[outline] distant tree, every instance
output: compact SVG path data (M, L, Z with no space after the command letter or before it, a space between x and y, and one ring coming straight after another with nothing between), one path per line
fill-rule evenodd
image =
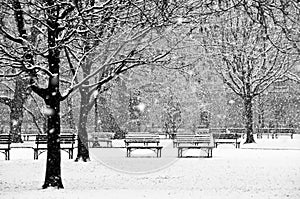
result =
M206 34L208 41L203 41L205 49L210 55L211 61L209 63L215 66L217 72L224 82L232 91L243 99L247 134L246 144L254 142L253 133L253 99L267 89L273 83L285 79L285 76L298 60L298 56L296 52L290 49L286 37L275 29L271 36L271 30L267 33L265 29L259 24L255 23L252 19L247 16L244 11L234 10L222 15L222 17L216 17L212 19L211 31ZM267 38L272 37L271 40Z
M182 124L181 108L180 104L176 98L172 93L168 93L170 94L165 103L163 115L163 120L164 128L167 134L172 135L179 129Z
M12 142L22 142L21 135L21 128L23 120L24 105L31 91L28 88L29 83L29 79L24 75L17 72L12 72L16 69L11 69L11 66L16 63L12 62L15 58L12 54L10 57L6 57L7 53L10 53L12 49L8 50L2 48L2 56L1 67L2 73L0 76L7 80L11 79L15 85L14 89L10 88L11 93L13 93L12 97L4 96L0 98L0 102L6 104L10 109L10 133L12 136ZM2 47L7 47L9 44L8 40L13 40L23 46L20 49L16 50L17 54L21 57L28 60L28 62L33 63L32 57L27 53L29 49L25 43L27 39L33 41L36 35L32 33L31 37L28 37L27 32L25 28L25 23L23 17L23 13L20 2L17 0L12 2L12 7L13 11L10 13L15 17L9 20L5 19L5 15L10 12L5 6L1 6L1 11L3 11L0 17L0 24L3 28L0 28L0 36L2 41L4 42ZM4 27L12 27L15 25L16 27L16 34L19 38L13 38L10 34ZM11 70L12 70L11 76L6 73Z

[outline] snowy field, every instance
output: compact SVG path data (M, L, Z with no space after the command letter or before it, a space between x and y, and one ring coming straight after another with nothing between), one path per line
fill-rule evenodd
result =
M178 198L213 199L218 198L227 199L248 198L263 199L267 198L274 199L300 199L300 135L296 135L294 139L284 136L274 139L256 139L257 144L241 145L241 149L235 149L233 145L221 145L213 150L213 158L176 158L177 150L173 148L170 140L163 140L162 158L153 158L152 151L135 151L132 158L125 158L126 153L124 149L120 148L107 149L103 148L91 148L91 155L92 161L87 163L77 163L67 158L67 153L62 152L62 176L65 189L60 190L54 189L41 190L45 173L45 160L46 154L42 154L38 160L33 160L33 150L29 148L12 148L11 153L11 161L4 161L4 155L0 152L0 198L28 198L32 199L49 198L69 198L73 199L80 198L103 198L124 199L149 198L154 199L163 198ZM199 155L199 151L190 150L185 155ZM123 142L114 142L113 146L119 146ZM28 146L32 143L27 142L21 146Z

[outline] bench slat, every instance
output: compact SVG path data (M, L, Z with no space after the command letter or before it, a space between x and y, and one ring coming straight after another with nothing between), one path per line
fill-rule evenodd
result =
M9 134L0 134L0 142L1 146L0 147L1 153L4 153L5 157L5 160L10 160L10 153L11 135Z
M161 150L163 147L158 145L160 142L160 139L158 134L154 134L146 132L140 133L140 132L138 133L129 133L126 135L125 136L125 140L124 140L127 151L127 157L130 157L131 152L136 149L148 149L152 150L156 152L157 157L161 157ZM153 146L149 146L148 144L150 143L156 143L157 145ZM131 143L134 144L144 144L142 145L130 145Z
M72 159L73 157L73 153L75 141L76 134L60 134L59 136L61 147L60 145L60 149L66 151L69 155L69 159ZM38 156L46 150L47 150L48 136L39 134L40 135L36 135L36 142L35 140L36 145L37 146L33 147L34 151L34 159L38 159Z

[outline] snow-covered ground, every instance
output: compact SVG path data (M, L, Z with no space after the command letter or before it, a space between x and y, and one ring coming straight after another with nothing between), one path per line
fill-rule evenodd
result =
M45 173L45 160L46 154L42 154L38 160L33 160L33 150L29 148L12 148L11 153L11 161L4 161L4 155L0 153L0 198L28 198L32 199L49 198L114 198L120 198L124 199L131 198L198 198L220 198L224 199L229 198L281 199L285 198L300 199L300 135L296 135L294 140L284 136L277 139L256 139L258 144L242 145L240 149L235 149L233 145L221 145L213 150L213 158L176 158L177 150L173 148L170 140L163 140L162 144L166 147L162 150L162 158L152 158L151 152L135 151L132 158L125 158L126 150L119 148L107 149L103 148L91 149L91 155L92 161L87 163L78 163L68 159L66 153L62 151L62 176L65 189L41 189ZM187 151L188 155L199 155L198 151ZM22 146L30 146L30 143L26 143ZM112 143L116 146L121 143Z

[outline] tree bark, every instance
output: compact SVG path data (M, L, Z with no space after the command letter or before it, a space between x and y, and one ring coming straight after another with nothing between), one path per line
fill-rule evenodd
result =
M76 162L81 160L85 162L88 161L90 161L88 143L88 135L86 127L87 124L88 114L90 110L89 102L90 96L88 93L87 88L81 88L80 91L81 97L80 108L80 112L78 128L78 151L76 161L75 159Z
M47 149L48 147L47 154L47 159L46 172L45 181L43 187L44 188L46 188L50 186L52 187L63 188L63 186L61 178L61 156L59 136L60 134L60 118L59 114L60 110L60 101L54 96L55 97L50 97L49 100L45 100L47 107L47 112L49 112L48 119L48 125L47 132L48 138ZM55 91L57 87L55 86L50 89L49 90Z
M23 110L24 112L23 106L28 96L27 88L29 84L27 80L21 77L17 77L16 82L14 97L11 102L10 104L10 108L11 112L10 113L10 133L12 137L12 142L17 143L22 142L21 135L21 128L23 120Z
M253 98L248 96L247 95L244 99L245 114L246 130L246 139L245 143L255 143L254 137L253 134L253 115L252 102Z
M48 87L44 90L45 92L39 95L43 97L47 107L46 113L48 116L48 125L47 132L48 138L47 149L47 157L46 172L45 181L43 187L44 189L51 186L52 187L63 188L61 176L61 159L60 142L59 138L60 134L60 105L61 97L59 89L59 78L60 50L57 45L56 40L59 32L58 27L59 25L56 20L57 9L58 8L54 7L48 10L49 17L47 21L48 27L48 42L49 50L48 57L49 71L54 75L49 78ZM50 7L54 5L55 1L49 0L47 5Z

